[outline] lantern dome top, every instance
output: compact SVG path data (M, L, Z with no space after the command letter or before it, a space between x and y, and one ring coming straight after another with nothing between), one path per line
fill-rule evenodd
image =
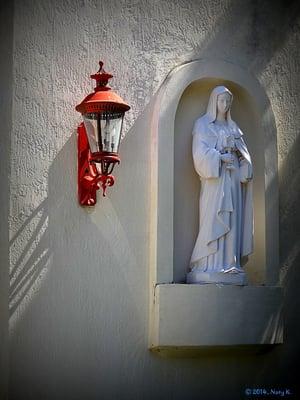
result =
M112 113L119 112L125 112L129 110L130 106L119 96L107 86L108 80L114 77L103 69L103 62L99 60L99 65L100 67L97 73L91 75L90 77L96 80L96 87L94 88L94 92L89 94L81 103L76 106L76 110L82 114L91 113L108 112Z

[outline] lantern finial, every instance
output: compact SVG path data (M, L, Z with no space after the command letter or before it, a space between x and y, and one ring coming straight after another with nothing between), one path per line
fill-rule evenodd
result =
M109 79L110 79L114 76L105 71L103 67L104 64L100 59L99 64L100 67L96 74L91 75L91 78L96 80L96 86L95 90L102 90L105 88L106 90L110 88L106 87L107 84Z

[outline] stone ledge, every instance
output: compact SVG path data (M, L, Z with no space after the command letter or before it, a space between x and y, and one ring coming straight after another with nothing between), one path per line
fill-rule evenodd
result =
M155 289L154 303L150 342L150 349L177 348L199 348L205 346L232 346L255 345L271 345L283 343L282 298L282 288L275 286L240 286L212 284L206 285L166 284L158 284Z
M154 347L150 348L151 353L164 358L180 358L217 357L230 357L234 356L237 357L241 357L265 354L272 351L281 344L260 344L258 345L241 345L219 346L201 346L197 347L193 346L188 347L180 346L162 346Z

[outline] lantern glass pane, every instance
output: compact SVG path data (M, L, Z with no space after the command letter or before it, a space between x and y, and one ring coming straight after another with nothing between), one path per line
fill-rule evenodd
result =
M89 143L90 149L92 153L99 152L98 134L97 131L97 114L84 114L83 117L85 127Z
M120 141L124 112L121 113L103 112L101 113L91 113L83 115L91 151L93 153L98 151L103 152L117 153L118 151Z
M102 151L116 153L118 152L119 145L123 119L124 113L110 113L106 112L101 114L101 131L102 147Z

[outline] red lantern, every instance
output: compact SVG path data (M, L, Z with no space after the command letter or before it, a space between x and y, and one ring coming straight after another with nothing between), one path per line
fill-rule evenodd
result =
M90 77L96 80L96 86L93 93L89 94L75 109L83 115L83 122L78 128L78 189L79 201L81 205L91 206L96 204L96 192L101 186L105 197L106 186L113 186L115 177L111 175L115 164L121 163L118 152L124 115L130 108L122 99L107 86L108 80L114 76L105 72L103 68L103 61L99 62L100 67L98 72Z

